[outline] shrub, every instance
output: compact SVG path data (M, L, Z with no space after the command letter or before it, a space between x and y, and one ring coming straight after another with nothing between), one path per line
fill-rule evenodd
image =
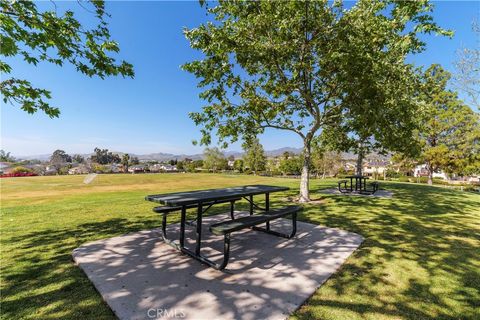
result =
M471 192L480 192L480 187L475 185L468 185L464 187L464 191Z
M449 182L445 180L440 178L433 178L433 183L436 184L447 185L448 183Z
M62 167L58 170L58 174L63 175L69 174L68 173L69 167L67 166L63 167Z
M419 183L426 183L424 184L428 183L428 177L420 177L416 179Z
M108 168L105 166L98 164L97 165L96 163L92 165L92 168L93 172L97 173L98 174L104 173L108 173Z
M18 166L14 168L14 169L10 172L14 174L23 173L30 173L34 172L30 169L22 166Z
M268 172L269 175L273 176L277 176L282 174L282 172L277 168L275 168Z
M395 171L396 170L388 169L385 174L387 176L385 177L392 178L400 178L401 174L400 173Z

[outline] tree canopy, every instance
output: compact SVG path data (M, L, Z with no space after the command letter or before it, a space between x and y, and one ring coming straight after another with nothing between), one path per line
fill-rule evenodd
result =
M421 159L426 163L430 176L429 183L431 183L433 172L441 169L447 172L455 172L460 174L480 172L480 118L472 109L459 100L456 93L447 88L447 84L450 79L451 75L439 65L432 65L424 72L422 89L423 93L423 99L426 103L418 136L422 147Z
M250 169L255 175L256 172L265 170L266 160L264 149L258 138L255 138L248 142L244 143L243 147L244 153L243 159L245 167Z
M7 152L2 149L1 151L0 149L0 161L5 162L14 162L15 160L15 158L13 156L12 157L10 152Z
M210 144L214 129L222 146L242 138L248 141L268 128L290 131L298 135L304 143L302 177L300 184L300 201L309 201L308 186L311 142L317 133L338 121L343 124L349 118L358 130L360 125L375 134L372 128L383 124L408 131L410 126L395 125L400 120L412 116L412 93L408 90L415 81L411 66L405 63L406 55L421 51L424 45L417 34L434 32L449 34L434 23L430 13L432 8L428 1L403 1L361 0L347 10L341 1L330 2L325 1L259 1L237 2L222 1L207 10L215 20L184 32L191 46L204 54L203 59L184 64L183 68L199 78L198 86L204 89L200 96L207 104L202 111L190 114L196 124L202 126L200 144Z
M66 163L71 163L72 161L72 157L63 150L55 150L51 156L50 161L51 164L55 167L57 171L61 169Z
M61 66L65 63L70 63L80 72L90 77L97 76L101 78L119 75L130 77L134 76L133 66L129 63L124 61L117 63L110 53L118 53L120 49L117 43L111 39L107 20L109 16L105 9L105 1L89 1L90 7L84 10L92 11L97 22L96 26L90 29L85 27L76 17L73 10L60 10L52 0L52 10L41 11L35 1L2 1L0 7L0 56L7 58L17 56L22 58L26 63L36 65L41 62L47 62ZM12 72L12 67L8 64L6 59L1 59L0 64L0 71L3 75L0 84L0 90L4 102L19 105L21 109L31 114L41 110L50 117L59 117L60 109L50 105L51 92L46 89L34 87L29 80L5 76ZM78 3L82 6L83 1Z
M224 155L218 148L214 147L215 148L206 148L204 151L203 167L206 169L211 170L215 173L215 172L219 170L226 169L227 163L227 161Z
M94 153L90 158L92 162L104 165L106 164L121 163L122 160L119 155L109 151L110 150L106 149L94 148Z

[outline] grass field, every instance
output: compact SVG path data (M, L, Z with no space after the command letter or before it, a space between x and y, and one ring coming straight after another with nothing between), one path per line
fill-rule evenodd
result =
M306 205L301 220L355 232L364 236L366 240L335 275L327 281L305 305L293 315L293 319L480 319L480 195L421 185L383 182L382 187L394 191L393 199L324 195L320 203ZM90 185L82 184L84 176L10 178L1 180L1 292L2 296L1 315L2 319L113 319L113 315L81 270L72 263L71 253L73 249L86 242L144 229L158 227L160 219L151 210L152 204L142 200L146 194L259 183L290 186L292 191L272 196L272 202L280 204L298 192L298 180L206 174L159 174L155 175L101 175ZM312 187L314 197L319 198L318 190L333 186L334 180L313 180Z

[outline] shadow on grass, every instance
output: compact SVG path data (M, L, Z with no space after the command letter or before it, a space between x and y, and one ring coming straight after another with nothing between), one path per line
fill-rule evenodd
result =
M480 201L461 192L435 187L401 184L382 183L382 187L394 192L393 199L384 199L343 195L324 197L328 204L322 207L308 206L302 215L305 220L358 233L367 239L343 267L341 272L336 273L327 283L327 289L314 296L296 313L294 317L311 319L328 318L329 311L339 309L360 318L373 314L413 319L475 319L479 317L480 299L479 222L480 216L479 211ZM337 299L331 299L327 293L335 292ZM345 301L344 296L348 296L350 301Z
M49 229L14 237L9 240L15 248L14 260L16 265L13 272L3 274L4 287L2 291L3 297L10 297L2 301L2 317L13 319L17 318L32 318L41 308L43 316L56 318L115 318L113 314L98 296L93 286L80 269L73 264L71 251L83 243L97 239L109 237L113 235L131 232L136 230L156 227L153 222L140 223L125 219L112 219L107 221L81 224L73 228L55 229Z
M360 318L384 315L394 318L419 319L474 319L479 316L480 304L480 265L478 249L480 238L478 199L460 192L441 188L406 184L382 183L381 187L395 192L393 198L389 199L329 195L323 196L324 204L306 205L300 220L355 232L365 237L364 243L343 266L293 317L304 319L330 318L332 312L342 318L349 317ZM15 251L12 256L15 268L3 268L2 277L2 318L32 318L40 309L43 316L54 318L115 318L82 271L73 264L71 256L72 250L87 242L136 231L159 227L159 216L143 214L137 217L112 219L59 228L34 231L1 240ZM286 198L298 195L298 189L293 189L288 192L272 196L272 203L286 202ZM318 194L326 185L312 187L312 194ZM214 214L225 211L226 205L208 212ZM247 210L248 206L245 202L238 204L238 209ZM171 222L178 221L178 215L172 215Z
M116 218L103 221L90 222L62 228L51 228L29 232L8 238L2 236L2 244L12 248L11 265L3 266L2 275L2 317L7 319L22 318L35 318L40 309L42 316L55 318L70 319L89 318L93 319L102 318L107 319L115 317L108 307L99 296L94 287L81 270L72 262L72 251L84 243L141 230L148 230L160 227L161 217L154 213L147 213L124 218ZM213 215L229 211L229 205L220 205L211 208L206 215ZM180 222L179 214L170 214L169 223ZM244 201L238 204L236 210L248 210L248 204ZM193 219L196 215L195 210L188 210L188 218ZM263 206L263 200L259 199L259 204Z

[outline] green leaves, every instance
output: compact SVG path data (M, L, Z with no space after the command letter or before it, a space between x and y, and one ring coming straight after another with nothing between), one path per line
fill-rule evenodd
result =
M405 63L405 55L423 50L423 44L417 39L417 32L443 32L427 13L431 10L429 2L359 1L350 9L344 9L341 3L288 1L276 2L259 1L255 2L222 2L207 11L217 20L183 31L192 48L200 50L205 58L182 65L183 69L193 74L199 79L198 86L204 89L199 96L207 102L201 113L194 113L190 115L197 125L203 126L202 133L208 137L215 128L222 144L234 141L245 135L254 136L269 128L289 130L308 140L321 128L338 121L338 117L344 117L367 129L375 128L380 123L388 127L389 131L369 132L369 135L382 136L399 128L406 132L413 127L407 120L412 116L415 76L412 67ZM384 140L397 141L397 137L391 137ZM202 142L210 142L211 138L205 137ZM408 27L412 22L420 28ZM394 118L406 120L399 122Z
M422 98L427 103L421 118L422 122L419 133L419 138L423 147L422 160L426 162L432 171L441 169L450 173L464 174L480 172L479 156L480 152L480 116L458 99L456 93L446 89L451 74L438 65L432 65L423 73Z
M0 90L3 96L3 103L14 102L21 105L21 109L31 114L41 110L47 114L51 118L56 117L60 114L60 110L58 108L50 106L45 100L50 99L51 95L50 91L44 89L34 88L29 81L12 78L11 79L5 80L0 83Z
M259 171L265 170L266 164L266 158L264 150L258 138L256 137L246 141L243 145L244 154L243 158L245 167L248 168L255 173Z
M109 54L119 52L119 45L110 38L103 1L90 1L95 10L95 15L98 21L96 28L86 30L76 18L73 11L68 10L60 16L54 11L39 12L36 3L31 1L2 1L0 15L1 32L0 37L0 56L7 56L21 55L26 63L37 65L41 60L61 66L66 62L73 64L78 71L90 77L97 76L103 79L108 76L134 77L133 66L124 60L119 63ZM4 102L20 105L21 108L29 113L34 113L41 110L51 117L59 117L59 108L50 107L46 99L50 99L50 92L46 90L33 88L27 80L12 79L2 80L0 87ZM0 72L11 73L11 67L3 61L0 61Z
M211 134L215 132L223 146L242 138L250 140L268 128L291 131L302 138L304 146L304 159L302 171L301 200L308 200L308 174L312 139L321 132L339 147L352 146L351 134L365 142L369 140L394 150L410 148L411 135L416 126L415 115L419 107L416 85L418 81L413 67L404 62L407 55L423 50L424 45L418 37L421 32L444 32L432 20L428 1L359 0L349 9L344 8L341 1L323 1L222 1L206 11L216 20L183 32L192 47L202 52L203 59L184 64L183 68L198 78L198 85L203 91L199 96L207 102L201 112L189 114L195 123L203 128L201 143L211 143Z

